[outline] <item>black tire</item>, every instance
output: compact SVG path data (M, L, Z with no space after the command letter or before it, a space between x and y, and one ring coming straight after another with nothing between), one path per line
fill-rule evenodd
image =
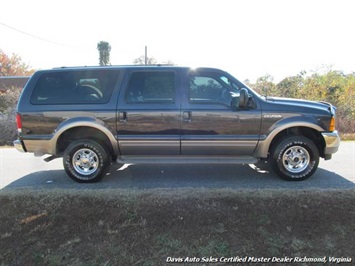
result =
M82 183L92 183L100 181L106 174L110 165L110 158L109 154L103 145L91 140L84 139L75 141L69 145L66 149L64 153L63 162L64 168L68 176L77 182Z
M317 168L319 163L319 153L318 149L312 140L302 136L287 136L278 144L271 150L269 161L274 171L282 178L289 181L301 181L306 179L313 175Z

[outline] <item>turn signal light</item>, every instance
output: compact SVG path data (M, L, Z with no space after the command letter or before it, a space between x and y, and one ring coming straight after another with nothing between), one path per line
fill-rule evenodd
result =
M330 122L329 131L334 131L335 129L335 117L332 117Z

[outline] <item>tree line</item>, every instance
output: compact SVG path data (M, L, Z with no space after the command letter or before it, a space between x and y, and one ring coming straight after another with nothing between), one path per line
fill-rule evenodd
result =
M330 68L325 69L325 71L319 70L309 75L304 71L294 76L287 77L277 83L274 82L272 75L266 75L257 79L255 83L245 82L252 88L260 94L264 95L293 98L305 99L315 101L325 101L330 103L337 107L336 116L337 114L337 127L340 132L347 133L355 133L355 72L349 74L345 74L341 71L334 70Z

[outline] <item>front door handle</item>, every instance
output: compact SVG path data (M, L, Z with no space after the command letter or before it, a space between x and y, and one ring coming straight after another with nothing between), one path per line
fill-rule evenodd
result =
M127 121L127 113L125 112L119 112L118 117L119 115L119 122L123 122L126 123Z
M191 111L183 111L183 121L186 122L191 122L191 116L192 118L191 114Z

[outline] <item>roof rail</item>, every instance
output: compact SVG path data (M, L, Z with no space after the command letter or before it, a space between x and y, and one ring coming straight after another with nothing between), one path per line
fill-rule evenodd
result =
M176 64L164 63L161 63L157 64L141 65L137 64L117 65L112 65L100 66L96 65L86 66L88 65L80 66L67 66L55 67L52 69L57 69L74 68L81 68L88 67L93 68L93 67L97 68L104 67L108 68L111 67L151 67L158 66L156 67L165 66L177 66Z

